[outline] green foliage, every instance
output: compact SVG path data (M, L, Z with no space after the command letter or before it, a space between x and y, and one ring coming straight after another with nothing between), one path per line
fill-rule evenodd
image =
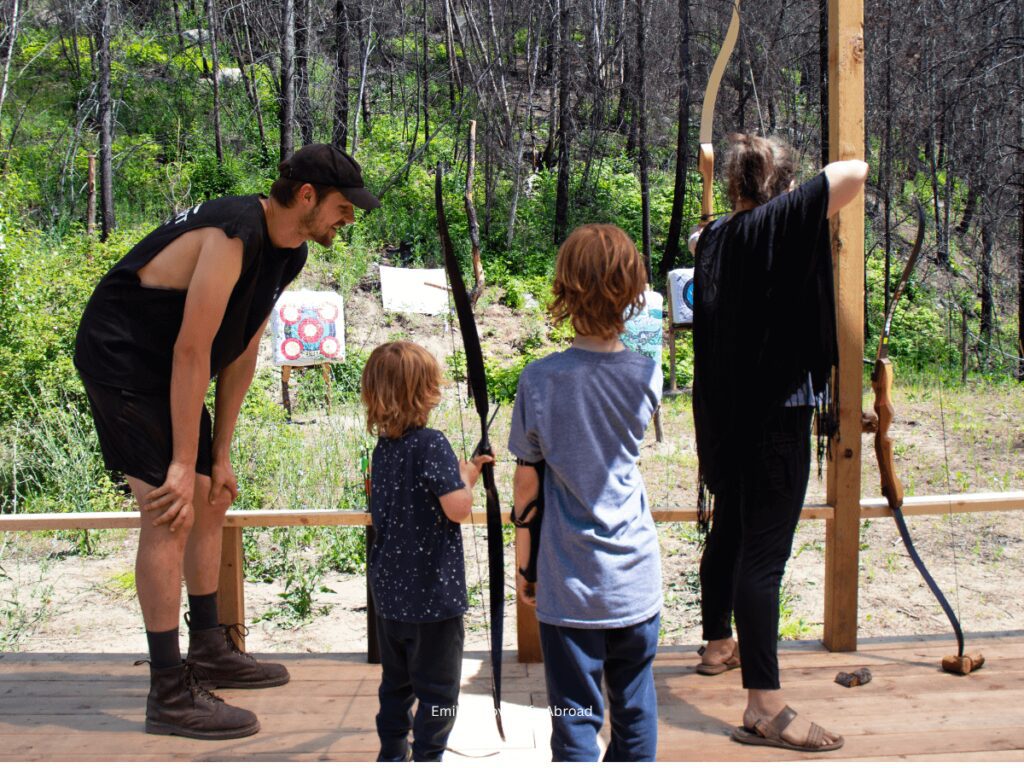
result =
M246 192L242 187L243 176L237 158L226 156L224 162L218 162L214 153L202 153L192 162L189 177L193 199L207 199L236 194L242 194Z
M0 252L6 287L1 315L5 331L0 337L0 423L26 413L34 393L42 393L43 406L58 398L69 398L71 403L84 404L84 394L72 364L75 334L86 303L99 278L143 235L138 231L120 230L104 244L76 231L58 240L34 230L24 230L14 236L12 227Z
M942 367L955 363L959 360L959 353L955 343L948 339L946 318L939 314L940 306L933 293L918 282L916 273L912 278L897 308L890 334L890 357L903 368L913 370ZM866 342L866 348L873 356L884 321L884 255L877 251L869 254L866 263L866 276L868 292L868 325L870 333ZM900 271L893 269L893 289Z
M532 354L525 354L509 366L501 366L485 359L485 367L488 383L489 396L494 402L510 404L514 401L519 379L522 371L534 358Z

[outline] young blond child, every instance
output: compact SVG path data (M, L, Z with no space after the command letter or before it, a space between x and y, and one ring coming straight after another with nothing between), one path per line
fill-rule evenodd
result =
M426 349L407 341L383 344L372 351L361 377L361 398L366 410L368 431L379 438L372 454L370 508L375 535L368 566L370 588L376 605L382 674L376 723L381 746L377 761L435 761L441 759L455 719L459 693L464 636L463 615L468 607L460 522L470 517L473 489L483 464L492 461L491 457L477 457L471 462L459 461L443 433L426 427L430 412L440 402L442 375L436 359ZM411 747L407 739L411 728L414 737ZM419 700L414 719L412 706Z
M652 359L626 349L620 340L626 312L641 300L647 278L643 262L630 238L614 225L590 224L574 230L559 250L550 312L555 323L570 319L577 335L570 348L529 364L520 376L508 447L518 460L514 484L514 505L518 518L541 493L543 505L535 589L521 574L516 578L519 595L537 607L552 726L551 747L554 761L596 761L601 756L596 737L604 722L603 678L610 706L611 736L605 761L654 761L657 743L657 710L652 667L657 645L662 594L657 536L637 462L643 434L662 397L662 372ZM521 553L529 551L531 531L517 528ZM543 462L543 489L535 465Z

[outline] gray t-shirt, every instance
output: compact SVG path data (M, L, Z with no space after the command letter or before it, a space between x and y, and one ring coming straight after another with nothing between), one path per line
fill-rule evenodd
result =
M534 362L524 368L519 381L508 447L511 453L528 462L546 461L545 506L538 560L537 616L540 621L557 626L603 629L632 626L652 617L661 610L662 590L657 535L637 461L644 432L662 396L662 372L653 360L631 351L600 353L571 348Z

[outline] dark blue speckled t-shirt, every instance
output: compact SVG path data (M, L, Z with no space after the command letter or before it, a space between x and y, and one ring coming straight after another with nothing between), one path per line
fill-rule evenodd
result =
M446 437L437 430L421 428L408 431L400 438L379 438L372 457L370 509L375 533L375 542L370 554L369 579L378 615L385 619L419 623L437 621L464 614L467 609L467 600L461 526L448 520L440 506L439 497L464 487L459 471L459 462Z

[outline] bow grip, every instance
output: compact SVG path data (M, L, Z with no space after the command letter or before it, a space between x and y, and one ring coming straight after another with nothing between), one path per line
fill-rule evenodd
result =
M698 168L703 180L701 208L701 222L706 223L711 219L713 208L714 153L713 143L701 143L699 149Z
M878 417L878 423L874 444L879 468L882 492L892 509L901 509L904 496L903 487L896 474L894 458L894 440L887 434L894 419L895 411L891 395L893 379L892 363L887 359L881 359L876 362L872 377L872 388L875 395L874 410Z

